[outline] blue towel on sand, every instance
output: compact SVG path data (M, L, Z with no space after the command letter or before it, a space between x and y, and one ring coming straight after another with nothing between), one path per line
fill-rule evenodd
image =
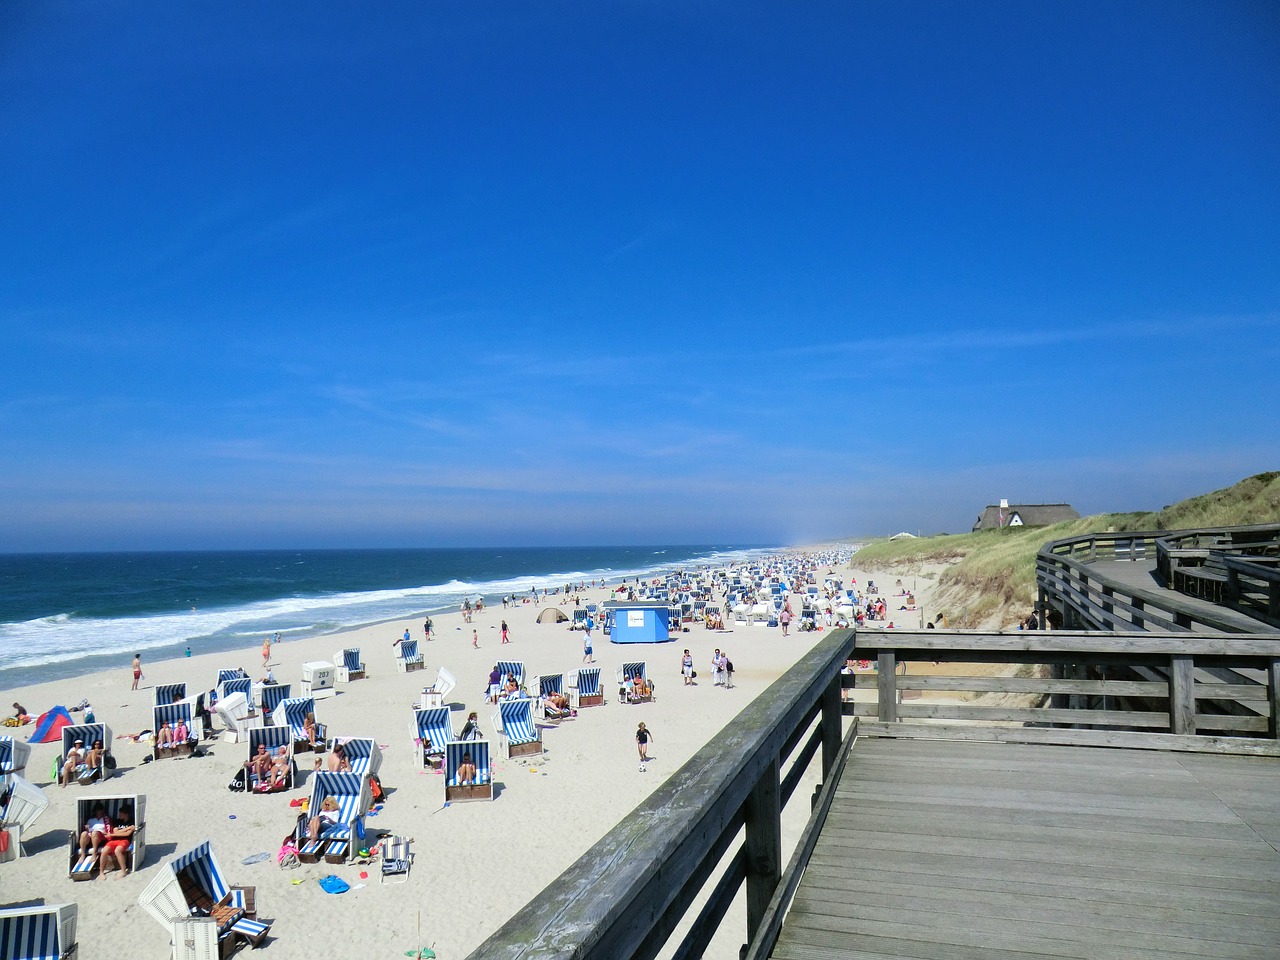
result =
M331 894L339 894L347 892L350 889L348 884L343 880L335 875L328 875L319 879L319 884L324 891Z

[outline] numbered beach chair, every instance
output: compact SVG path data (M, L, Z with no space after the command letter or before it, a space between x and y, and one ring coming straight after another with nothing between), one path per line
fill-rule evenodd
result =
M501 701L497 710L492 716L495 728L500 732L505 743L507 759L529 756L540 756L544 753L541 733L534 721L532 711L533 700L526 698Z
M41 788L17 774L0 775L0 795L7 794L7 799L0 809L0 831L4 831L15 848L0 859L18 859L24 855L22 843L23 836L28 833L39 818L49 806L49 799Z
M299 860L305 863L315 863L323 856L325 862L339 864L348 862L357 848L356 843L364 839L364 820L372 803L372 793L368 777L352 773L337 773L324 771L313 774L311 795L307 812L300 815L295 833L299 854ZM331 823L322 821L318 839L312 839L309 834L310 820L320 815L328 798L334 799L338 806Z
M455 736L452 726L450 709L446 706L415 710L415 740L423 769L442 766L446 744L455 740Z
M273 722L275 726L286 727L292 731L295 752L310 750L311 746L305 726L305 719L308 714L314 715L314 700L310 698L288 698L278 704L273 713ZM327 732L327 727L316 720L316 749L321 751Z
M153 758L157 760L162 758L190 756L200 736L193 726L191 704L186 702L159 705L153 707L153 727L155 732L153 742Z
M267 754L273 758L273 769L261 778L252 772L250 768L245 767L246 791L254 793L273 793L292 789L297 782L297 772L294 760L294 742L292 730L283 726L271 726L249 729L247 737L247 760L251 762L258 754L259 746L265 746ZM285 760L283 774L276 765L278 760Z
M341 745L353 773L364 776L378 775L382 761L382 752L375 740L370 738L338 738L337 742Z
M155 705L165 705L186 699L186 682L179 683L158 685L154 688L155 698Z
M605 700L601 687L600 676L601 670L597 667L578 669L575 674L575 682L572 689L576 690L576 709L605 705Z
M231 953L242 939L255 947L263 943L271 924L256 920L256 887L229 886L212 851L210 841L205 841L186 853L161 865L156 876L139 897L139 904L175 937L175 956L192 957L196 960L216 960ZM180 939L193 946L191 952L181 952Z
M493 799L493 785L488 742L481 740L446 743L445 803ZM474 765L476 773L474 778L463 778L459 771L465 765Z
M75 782L86 786L96 781L101 781L110 776L111 770L107 763L107 759L110 754L112 741L110 728L105 723L89 723L91 724L70 725L62 728L62 748L57 767L58 772L55 779L59 779L68 754L77 740L82 740L86 747L91 747L95 741L101 740L104 746L101 761L94 769L82 764L77 770Z
M75 952L78 907L75 903L17 907L0 909L0 956L8 960L62 960Z
M0 776L7 774L19 774L24 771L32 749L29 744L9 736L1 736L0 741Z
M79 840L81 831L90 818L94 806L100 802L104 805L108 821L113 824L118 823L120 807L127 805L132 808L132 821L136 828L126 851L127 869L132 873L145 863L146 796L142 794L77 797L75 825L70 835L68 877L74 881L89 880L99 873L104 864L109 871L118 867L114 856L81 857Z
M265 719L271 719L276 708L283 700L291 698L291 684L285 684L265 684L259 688L261 713Z
M334 662L336 669L336 682L343 683L365 678L365 664L360 660L360 648L346 648L334 654Z

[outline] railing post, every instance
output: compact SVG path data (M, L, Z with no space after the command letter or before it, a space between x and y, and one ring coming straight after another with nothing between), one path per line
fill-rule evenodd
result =
M1269 704L1269 736L1275 739L1280 739L1280 658L1272 658L1269 662L1267 672L1267 685Z
M896 652L881 650L878 654L878 676L877 680L878 694L878 720L886 722L896 722L898 718L896 679Z
M747 926L747 942L755 938L773 894L781 878L780 782L778 759L774 757L747 798L745 806L745 830L744 849L746 868Z
M1171 655L1171 662L1169 678L1169 698L1170 732L1175 734L1195 735L1196 729L1193 659L1190 655Z
M824 782L838 758L842 742L842 676L838 672L823 694L821 705L822 755L822 777Z

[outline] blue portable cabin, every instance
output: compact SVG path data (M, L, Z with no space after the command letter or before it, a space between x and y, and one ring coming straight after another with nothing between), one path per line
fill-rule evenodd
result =
M673 639L670 634L670 612L666 603L661 601L619 601L606 601L603 607L613 623L610 635L611 642L616 644L631 643L658 643L669 642Z

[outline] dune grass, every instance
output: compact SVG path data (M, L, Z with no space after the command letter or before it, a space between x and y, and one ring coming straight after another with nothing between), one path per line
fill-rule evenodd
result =
M1044 527L1017 527L897 541L880 540L869 544L856 554L852 564L863 569L892 571L898 575L918 573L924 565L947 564L938 577L937 611L946 613L951 627L1003 627L1013 625L1030 611L1035 601L1035 559L1040 548L1049 541L1092 533L1182 529L1186 528L1280 523L1280 471L1251 476L1233 486L1185 500L1156 512L1101 514Z

